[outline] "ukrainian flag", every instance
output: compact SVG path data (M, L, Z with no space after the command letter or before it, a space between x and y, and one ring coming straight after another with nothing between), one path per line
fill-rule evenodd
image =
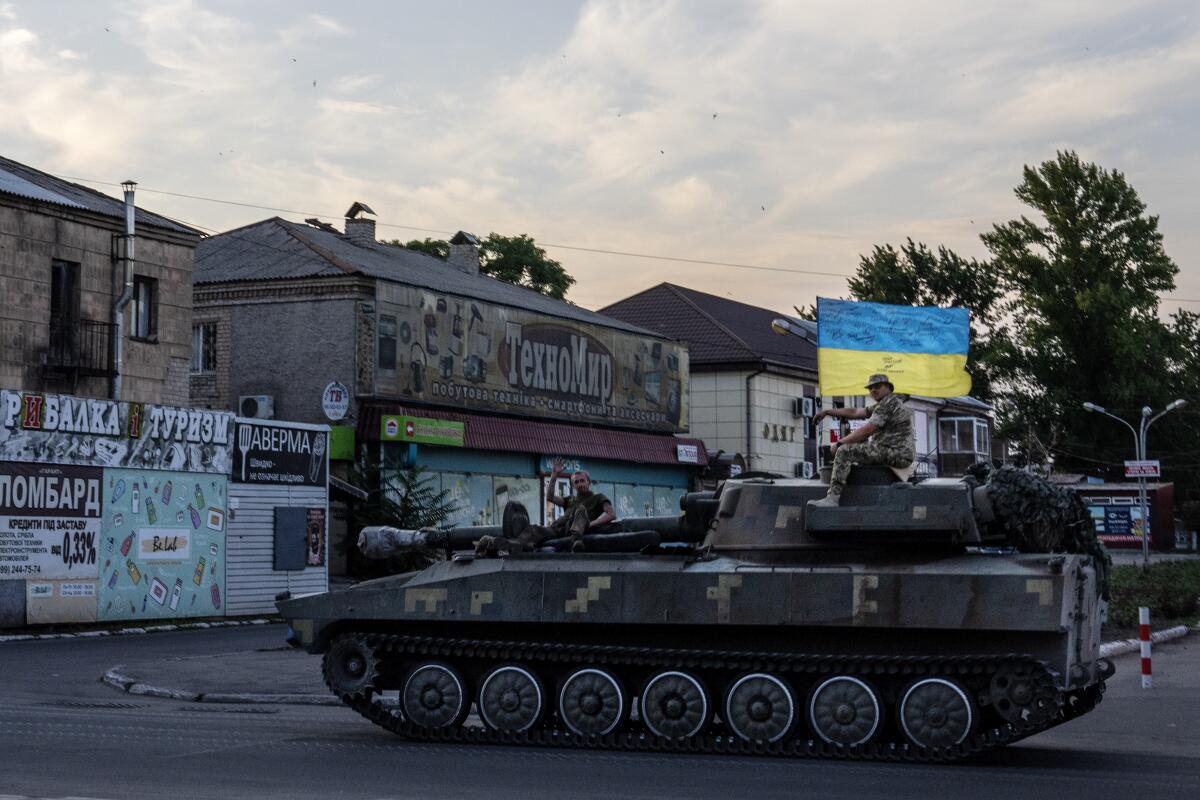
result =
M887 373L897 392L934 397L952 397L970 394L971 381L966 369L969 334L969 312L962 308L916 307L818 298L817 305L819 393L826 396L867 394L864 385L870 376L877 373Z

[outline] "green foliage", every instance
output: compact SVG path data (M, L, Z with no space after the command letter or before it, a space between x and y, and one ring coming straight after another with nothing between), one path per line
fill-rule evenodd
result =
M568 290L575 282L558 261L548 258L544 249L538 247L532 238L523 234L512 238L492 233L481 244L481 273L528 288L556 299L564 299Z
M403 246L403 247L433 256L442 260L446 260L449 255L449 243L444 240L437 240L426 237L423 241L414 239L402 244L397 239L389 243Z
M1035 167L1026 166L1015 194L1033 213L999 225L981 236L990 258L970 261L941 246L936 250L910 240L898 249L884 244L863 258L849 285L853 298L887 303L966 306L972 315L969 369L973 379L973 395L994 402L1000 422L998 436L1016 444L1018 463L1043 464L1053 455L1056 468L1122 480L1122 462L1134 456L1129 430L1112 420L1082 410L1087 400L1137 424L1143 404L1159 411L1175 398L1195 398L1200 390L1200 315L1182 310L1165 322L1157 313L1160 295L1173 289L1178 268L1166 254L1158 223L1121 172L1106 170L1067 151ZM1176 482L1182 500L1200 488L1200 427L1195 422L1199 411L1190 407L1157 421L1150 437L1151 456L1163 461L1165 477Z
M545 251L529 235L505 236L492 232L480 245L480 272L510 283L528 288L556 299L565 299L567 291L576 282L557 261L548 257ZM449 245L447 241L427 238L423 240L411 240L401 246L445 260L449 257ZM401 244L397 239L390 244Z
M437 527L457 511L456 503L448 499L448 493L435 487L433 479L421 467L403 469L397 464L387 464L382 467L361 467L351 471L351 483L368 492L368 500L354 504L354 531L369 526L385 525L407 529ZM423 568L434 561L437 554L418 551L411 551L385 560L360 562L356 571L362 577L405 572Z
M965 307L970 312L971 320L968 369L972 378L972 396L987 401L993 400L991 368L996 351L1003 346L998 313L1002 288L986 265L974 259L966 260L944 247L939 247L936 253L923 243L915 243L910 237L898 251L890 245L876 246L870 256L862 256L856 273L847 281L851 296L857 300L904 305Z
M1015 191L1018 198L1038 213L1039 220L1025 217L998 226L981 237L992 256L991 267L1006 293L1003 309L1012 328L1007 350L994 361L995 374L1005 385L1004 421L1009 432L1035 430L1070 463L1075 454L1114 463L1133 455L1122 431L1111 429L1112 423L1080 412L1086 400L1111 409L1132 410L1147 402L1159 408L1175 397L1169 376L1170 330L1158 317L1159 294L1173 289L1177 268L1165 253L1157 217L1145 215L1146 207L1121 173L1082 162L1074 152L1060 152L1055 160L1024 169L1024 179Z
M1112 599L1109 611L1109 624L1117 628L1137 627L1138 622L1138 607L1149 606L1152 623L1191 617L1200 613L1200 559L1155 563L1144 569L1140 566L1119 566L1112 571Z

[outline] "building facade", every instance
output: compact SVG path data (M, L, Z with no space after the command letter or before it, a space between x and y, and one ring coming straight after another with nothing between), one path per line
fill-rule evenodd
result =
M137 208L131 238L127 233L125 203L95 191L57 178L8 159L0 158L0 385L15 390L63 393L149 403L185 404L189 398L188 369L191 351L192 262L199 232ZM128 285L128 295L119 312L114 310ZM120 385L120 395L114 398L114 385Z
M524 502L535 520L552 517L547 483L554 457L564 456L569 470L587 469L623 516L672 512L708 458L698 441L686 438L688 351L685 345L643 329L481 274L476 241L464 232L451 239L448 261L377 241L365 205L358 203L348 212L344 232L313 219L304 225L275 218L206 239L197 251L192 402L197 405L317 423L331 423L334 477L349 477L351 464L390 471L419 467L456 507L450 523L494 522L508 499ZM329 387L344 387L349 402L329 417ZM331 504L331 521L346 512Z

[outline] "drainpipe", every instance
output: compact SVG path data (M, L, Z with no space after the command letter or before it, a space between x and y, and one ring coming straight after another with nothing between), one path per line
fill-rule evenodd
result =
M111 400L122 400L124 324L124 312L133 295L133 267L135 259L135 215L134 194L136 182L128 180L122 183L125 205L125 223L124 244L122 256L122 290L114 304L112 310L114 329L113 352L113 367L115 374L111 382Z
M752 411L753 405L752 382L754 378L766 372L765 366L761 366L758 370L749 374L746 379L746 448L745 452L746 466L747 471L753 471L751 451L753 439L752 425Z

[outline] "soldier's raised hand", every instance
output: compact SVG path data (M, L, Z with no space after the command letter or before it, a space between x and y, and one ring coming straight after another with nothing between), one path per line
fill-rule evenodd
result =
M554 458L552 465L552 476L556 477L562 474L565 466L564 459L560 456Z

